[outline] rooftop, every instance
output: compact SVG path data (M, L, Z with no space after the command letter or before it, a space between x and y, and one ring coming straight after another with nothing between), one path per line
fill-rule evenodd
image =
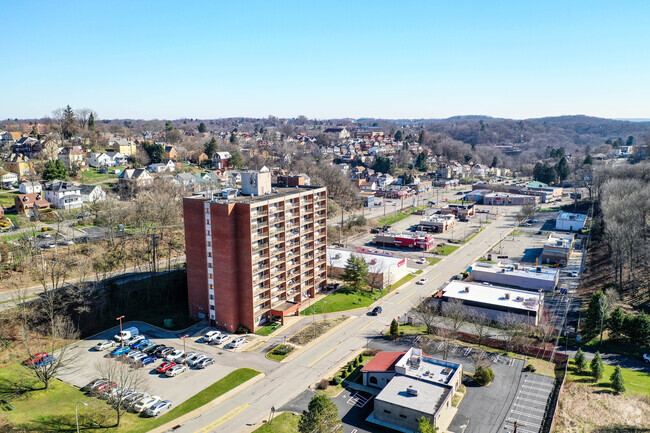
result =
M519 264L508 264L500 262L494 263L475 262L472 266L472 270L489 273L501 273L530 279L550 281L554 281L557 277L559 270L542 266L532 267L526 267Z
M460 364L433 358L422 353L422 349L412 348L396 363L396 372L419 380L432 382L447 385L460 366Z
M362 371L385 371L394 370L394 364L407 352L403 351L399 352L381 352L376 355L371 361L362 368Z
M565 235L565 236L555 233L551 233L548 238L545 244L546 247L551 247L570 248L572 244L573 240L572 236Z
M211 198L214 203L246 203L250 204L268 201L294 195L305 194L314 190L324 190L326 187L316 186L310 186L304 185L293 187L281 187L273 184L272 192L269 194L258 196L248 196L238 195L235 197L230 197L227 199L222 198L221 191L210 191L197 194L187 198L192 199L207 200Z
M452 389L429 382L421 381L415 378L404 376L395 376L380 393L376 398L376 400L412 409L433 416Z
M579 221L583 221L582 222L586 221L587 215L583 214L571 213L569 212L559 211L557 218L559 220Z
M453 281L443 288L443 296L449 298L477 302L483 304L507 307L513 309L529 311L536 311L539 305L543 299L543 295L534 292L509 288L483 283L482 284L470 282L457 281Z
M401 257L394 257L383 254L379 254L364 252L360 252L334 248L327 248L327 262L329 266L339 268L344 268L351 255L363 258L368 265L368 271L371 273L382 273L387 271L394 266L406 266L406 259Z

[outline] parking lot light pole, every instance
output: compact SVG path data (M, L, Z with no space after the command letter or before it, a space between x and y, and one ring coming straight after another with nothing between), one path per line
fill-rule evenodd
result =
M87 402L79 401L75 403L75 411L76 425L77 433L79 433L79 427L78 410L78 404L81 403L85 406L88 406Z
M116 320L119 320L120 328L120 346L123 347L123 340L124 340L121 335L122 333L122 320L125 316L123 315L121 316L116 318Z
M185 339L190 336L188 335L187 334L181 337L180 337L183 342L183 344L184 350L183 348L184 354L184 365L187 365L187 356L185 340Z

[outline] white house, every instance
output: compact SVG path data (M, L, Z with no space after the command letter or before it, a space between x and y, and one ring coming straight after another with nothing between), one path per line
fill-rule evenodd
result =
M83 206L80 187L71 182L65 182L56 180L46 184L44 191L45 199L53 205L53 207L61 209L71 209Z
M94 203L101 202L106 200L106 193L104 189L99 185L80 185L80 191L81 201L84 203Z
M17 183L18 181L18 176L16 173L5 171L0 170L0 183L5 184L10 184Z
M88 161L89 166L94 167L111 167L115 165L115 162L113 158L105 153L92 153Z
M223 152L216 152L213 157L213 168L216 169L223 169L227 167L228 163L228 162L231 158L232 157L230 153L225 151Z
M42 186L40 182L36 182L24 181L19 185L19 189L20 193L25 194L41 193L42 191Z
M114 163L114 165L119 166L123 166L127 164L128 162L128 155L118 152L110 151L106 153L106 154L113 159Z
M146 168L153 173L174 172L175 170L175 163L170 160L165 163L159 163L151 164Z

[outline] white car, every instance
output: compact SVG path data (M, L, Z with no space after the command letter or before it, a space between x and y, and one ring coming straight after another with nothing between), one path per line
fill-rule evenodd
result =
M180 364L174 366L165 372L166 376L171 377L175 377L175 376L184 372L188 369L185 365Z
M646 354L643 354L643 357L644 361L650 363L650 353Z
M172 352L165 357L165 360L171 362L176 362L181 361L184 357L185 353L183 350L179 349Z
M117 344L113 341L109 340L105 340L96 344L93 348L96 351L102 351L113 347Z
M124 341L124 345L129 346L138 341L145 339L146 338L142 335L138 334Z
M190 366L194 366L204 359L205 359L208 357L204 354L196 354L192 359L188 359L187 364Z
M246 342L246 338L244 337L239 337L235 339L229 344L230 348L234 348L233 349L237 348L241 346Z
M422 285L427 284L428 280L427 278L422 278L415 284Z
M416 261L417 264L423 264L427 263L427 260L425 258L421 258Z
M570 275L569 273L570 277L578 277L578 272L574 271L575 272L571 272Z
M210 343L213 345L217 345L222 344L230 340L231 338L231 336L226 334L222 334L217 337Z
M219 331L214 330L207 332L203 337L204 341L209 343L210 342L214 341L214 339L218 337L222 333Z
M182 362L183 363L187 362L187 363L198 355L198 353L192 352L188 352L185 357L180 358L178 362Z
M161 401L161 397L157 396L148 397L142 398L133 404L133 412L139 413L147 410L157 403Z
M140 361L143 359L148 357L149 356L145 353L141 353L135 354L129 357L134 361Z
M157 416L170 409L171 407L171 401L167 400L165 400L154 404L146 411L146 415L154 417Z

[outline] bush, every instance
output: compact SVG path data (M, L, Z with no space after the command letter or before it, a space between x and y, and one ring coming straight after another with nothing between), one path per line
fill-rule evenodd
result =
M278 355L286 355L292 351L293 347L288 345L282 344L280 345L279 345L273 349L272 353Z
M347 368L347 372L350 373L354 370L354 366L353 363L348 363Z
M347 370L348 369L344 367L339 373L339 375L343 378L347 377L348 373Z
M361 363L359 359L360 358L355 358L353 362L354 366L354 367L358 367Z
M322 379L318 384L318 389L324 390L328 389L330 383L329 380L325 379Z
M363 354L359 354L359 356L357 358L358 363L361 364L363 361Z
M494 379L494 375L493 371L489 368L484 368L480 366L476 368L473 378L476 383L480 386L484 386L490 383Z
M344 381L344 377L339 376L335 376L333 379L333 381L335 385L339 385Z
M250 333L250 330L244 326L239 326L236 331L237 334L246 334Z
M363 353L364 356L373 356L377 355L380 351L379 349L365 349Z
M530 372L534 372L536 371L536 367L532 364L529 363L525 368L524 370Z

